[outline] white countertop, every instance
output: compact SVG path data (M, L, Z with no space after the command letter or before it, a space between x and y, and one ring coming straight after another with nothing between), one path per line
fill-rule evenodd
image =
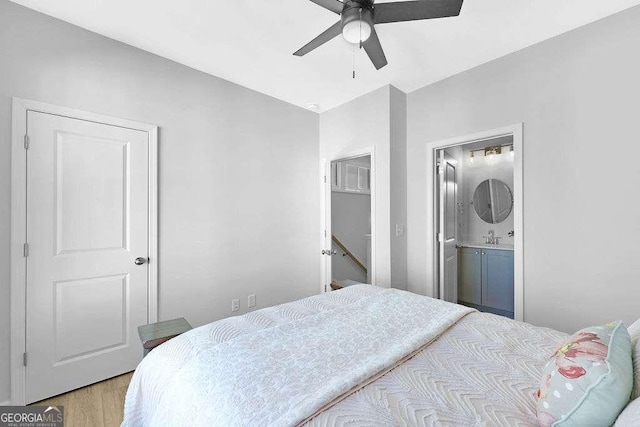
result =
M459 247L463 247L483 249L507 250L514 251L514 245L510 244L495 244L477 243L465 242L458 245Z

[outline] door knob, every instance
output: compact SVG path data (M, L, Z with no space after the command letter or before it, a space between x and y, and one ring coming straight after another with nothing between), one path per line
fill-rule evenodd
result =
M147 262L147 258L139 257L137 258L136 258L134 262L136 266L137 265L142 265L146 263Z
M322 255L325 255L326 253L327 252L323 249L321 252Z

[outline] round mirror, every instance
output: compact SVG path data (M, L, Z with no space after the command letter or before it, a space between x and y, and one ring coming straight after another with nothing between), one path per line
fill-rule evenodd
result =
M474 209L478 216L485 222L495 224L504 221L509 215L513 206L513 199L511 191L505 182L495 179L488 179L479 184L474 193L473 200Z

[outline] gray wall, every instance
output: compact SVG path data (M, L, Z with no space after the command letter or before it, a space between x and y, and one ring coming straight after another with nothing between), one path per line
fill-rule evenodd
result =
M524 188L525 320L532 323L572 331L591 324L617 319L629 322L640 317L640 261L640 204L637 200L637 186L640 181L638 130L638 101L640 97L640 6L626 11L411 93L408 97L408 230L408 265L410 290L429 294L432 286L430 273L426 271L426 192L426 143L523 122L524 126Z
M390 189L390 199L391 269L391 282L393 287L407 290L407 172L407 94L390 85ZM399 236L396 230L396 225L400 225L403 231Z
M375 243L375 253L373 262L375 265L373 281L378 286L391 287L390 217L390 103L389 86L385 86L321 114L320 119L320 155L322 159L335 160L362 154L365 150L373 148L376 152L373 160L372 185L375 192L373 211L375 218L375 225L372 231L372 243Z
M375 148L375 175L372 179L375 192L375 229L372 237L375 242L375 284L380 286L407 289L407 257L406 232L404 236L396 236L395 225L400 223L406 230L407 218L406 168L407 156L407 103L406 94L392 86L388 85L321 114L320 121L320 156L325 159L336 159L353 156L368 148Z
M246 295L256 293L258 308L317 294L319 280L318 247L319 224L318 163L319 120L318 115L18 6L5 0L0 0L0 401L10 398L9 360L9 286L11 97L15 96L160 125L160 315L162 319L184 316L195 326L230 315L231 298L241 298L241 312L246 311ZM273 250L286 247L286 253Z

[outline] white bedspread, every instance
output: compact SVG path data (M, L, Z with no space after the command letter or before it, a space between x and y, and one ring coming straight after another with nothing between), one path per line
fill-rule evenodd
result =
M435 339L472 310L410 293L361 285L323 296L318 296L211 324L191 331L153 350L136 370L127 394L124 426L161 425L200 425L204 426L257 425L295 425L305 421L335 399L360 386L370 378L393 367L401 360Z
M523 323L487 313L474 312L466 316L415 356L370 384L350 395L312 419L305 427L405 426L459 427L537 427L536 410L537 400L536 393L539 387L543 368L560 343L568 337L564 333Z

